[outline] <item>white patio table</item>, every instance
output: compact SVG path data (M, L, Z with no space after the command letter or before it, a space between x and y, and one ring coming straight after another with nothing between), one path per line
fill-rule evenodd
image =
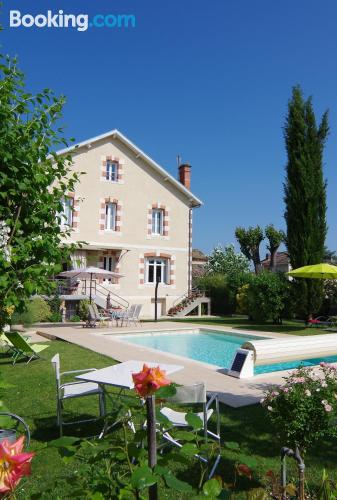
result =
M129 360L130 361L123 362L101 369L76 376L77 379L84 381L97 383L103 390L106 394L105 386L111 386L120 388L119 396L125 390L130 390L134 388L134 384L132 378L132 374L140 372L145 364L150 367L155 367L160 366L161 369L165 371L167 376L183 369L183 365L178 365L154 362L147 361ZM103 437L107 430L107 426L105 425L99 437ZM132 422L130 427L134 430ZM117 423L116 421L113 425Z

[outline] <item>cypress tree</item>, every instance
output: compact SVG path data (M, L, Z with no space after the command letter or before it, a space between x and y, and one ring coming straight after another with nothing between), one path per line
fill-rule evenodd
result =
M287 226L287 235L286 240L292 268L297 268L303 266L322 262L324 255L324 245L327 231L326 216L326 182L323 176L323 152L326 138L329 132L328 119L328 113L324 112L321 123L317 126L311 98L304 100L300 86L293 87L292 97L288 104L288 113L285 124L284 132L287 155L286 178L284 186L285 214L284 214ZM305 316L318 311L322 301L323 295L322 281L311 279L298 279L294 284L295 299L298 313Z

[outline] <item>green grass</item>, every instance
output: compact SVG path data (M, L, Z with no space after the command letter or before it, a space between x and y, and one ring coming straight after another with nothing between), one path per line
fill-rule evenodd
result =
M55 381L50 359L56 352L60 353L62 371L90 367L100 368L113 364L113 360L78 346L59 341L52 341L49 348L44 352L46 360L35 361L29 364L19 363L13 367L8 357L0 356L0 367L2 379L14 386L3 391L2 399L9 409L23 417L30 426L32 435L31 449L37 452L32 465L32 476L23 483L19 498L31 499L30 492L38 489L42 490L48 482L65 472L65 466L55 449L45 447L46 442L58 437L58 431L55 424ZM252 458L257 462L253 469L258 480L264 481L265 472L270 469L279 472L279 452L281 445L270 426L265 410L259 405L236 409L221 405L222 440L226 442L234 441L240 444L240 455L224 448L222 462L218 471L226 481L231 482L233 478L233 466L236 461L244 462ZM322 442L307 457L306 461L309 484L318 484L324 466L331 472L331 476L337 478L335 470L337 461L337 441ZM82 414L89 415L95 414L98 407L96 398L83 398L74 402L73 410L78 409ZM68 435L85 435L92 430L85 426L65 429ZM163 492L160 498L186 498L170 492ZM240 484L243 489L249 486L243 480ZM64 494L61 498L72 498ZM193 476L189 470L187 476ZM186 477L186 473L180 476Z
M234 328L244 330L260 331L284 333L284 334L304 336L309 335L313 335L333 333L333 332L326 331L321 328L305 327L303 323L288 320L284 320L282 325L277 325L270 323L257 323L251 320L246 319L242 317L235 317L237 316L203 318L193 317L191 316L187 318L177 318L172 321L188 323L188 322L199 323L203 325L210 325L234 327Z

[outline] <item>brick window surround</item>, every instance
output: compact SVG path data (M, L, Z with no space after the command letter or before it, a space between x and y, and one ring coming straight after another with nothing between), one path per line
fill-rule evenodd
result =
M148 206L147 228L147 233L148 237L158 237L160 238L161 236L168 237L169 235L169 214L168 210L166 206L162 204L157 202L158 203L153 203L152 206ZM153 209L159 209L163 211L163 234L161 235L152 233L152 213Z
M101 199L100 204L100 212L99 227L100 231L119 232L121 231L121 224L122 208L121 204L117 199L110 197L109 198ZM106 230L105 227L105 219L106 215L105 211L107 203L114 203L116 206L116 219L115 230Z
M119 252L115 250L105 250L100 253L99 258L97 265L97 267L104 269L104 257L113 257L113 258L115 262L115 266L113 270L113 272L120 273ZM111 284L119 284L119 278L112 278L111 280ZM104 279L99 279L99 283L103 283Z
M79 211L80 211L79 203L79 199L76 197L74 192L68 192L65 196L68 198L72 199L72 204L73 208L72 215L72 227L73 231L78 233L79 231L80 215Z
M141 254L139 260L139 285L152 285L153 287L154 283L145 283L146 273L146 261L149 259L162 258L168 260L168 273L169 271L168 281L166 285L175 285L175 256L169 254L157 252L157 253L152 252L148 253ZM163 282L162 285L165 285Z
M118 157L116 157L109 155L111 156L101 156L100 179L102 181L116 183L122 183L123 181L123 167L124 161ZM106 166L108 161L109 161L116 164L117 168L117 180L113 181L109 180L106 179Z

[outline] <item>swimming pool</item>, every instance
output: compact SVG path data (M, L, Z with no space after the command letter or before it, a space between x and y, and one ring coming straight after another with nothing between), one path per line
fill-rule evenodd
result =
M222 332L199 329L201 330L190 332L168 332L120 335L117 338L136 345L153 348L163 352L174 354L224 368L230 368L232 362L237 349L246 341L262 339L267 337L260 337L226 332Z
M242 344L246 342L266 339L268 337L262 337L247 335L231 332L222 332L203 329L197 331L185 332L163 332L135 334L115 335L113 336L132 344L159 350L160 351L177 355L226 369L230 368L235 354L237 350ZM307 366L313 366L318 365L321 361L330 362L337 362L337 356L330 356L330 357L291 361L273 364L259 366L255 366L254 371L255 375L284 370L295 369L300 365Z

